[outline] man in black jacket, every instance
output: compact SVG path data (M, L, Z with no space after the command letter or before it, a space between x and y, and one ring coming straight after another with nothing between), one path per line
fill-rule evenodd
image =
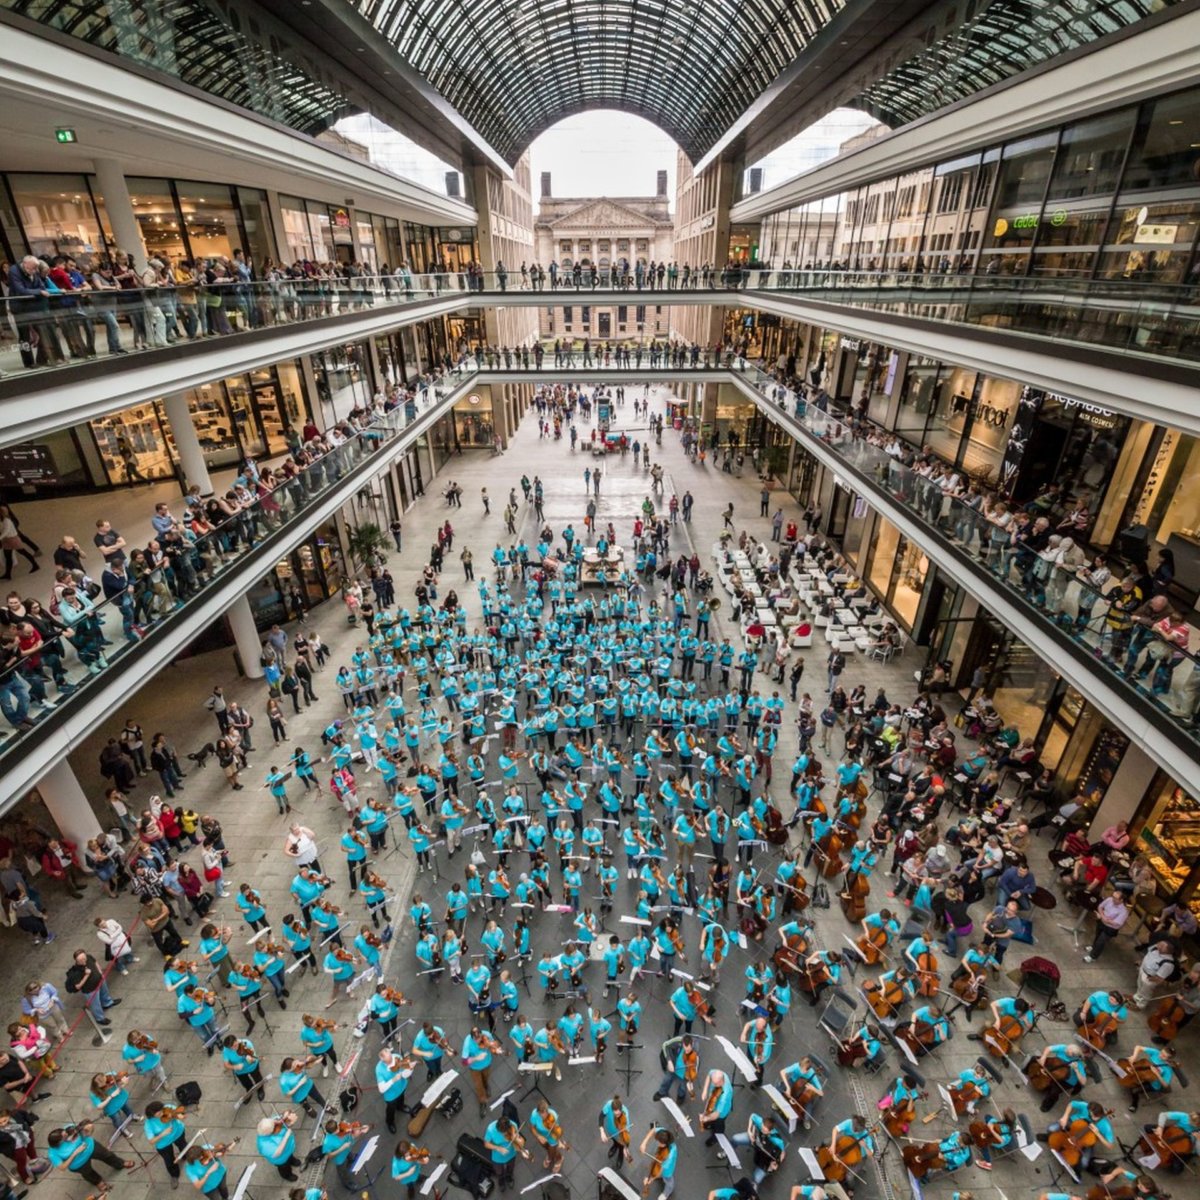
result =
M81 996L93 1019L99 1026L106 1026L112 1023L105 1015L105 1010L120 1004L122 1000L111 998L103 973L95 958L80 948L74 952L72 966L67 970L65 986L67 992Z

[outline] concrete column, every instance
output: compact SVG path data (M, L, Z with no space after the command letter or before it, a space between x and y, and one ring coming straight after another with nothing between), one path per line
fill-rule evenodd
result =
M37 790L63 837L73 842L82 854L82 849L88 840L98 836L102 831L90 804L69 762L64 759L54 766L38 781Z
M191 417L186 395L182 393L175 393L165 397L163 403L185 478L185 487L198 484L204 497L212 496L214 490L200 444Z
M1131 744L1127 749L1089 827L1087 836L1098 839L1102 831L1120 820L1130 820L1157 771L1157 765L1137 744Z
M262 644L248 599L244 596L238 599L227 612L226 615L245 674L249 678L254 679L263 678L263 669L259 662L262 652Z
M507 448L509 441L510 419L508 385L502 385L498 390L494 385L491 389L492 418L495 433L500 439L501 447Z
M145 272L148 258L121 165L114 159L95 159L94 164L97 183L103 198L110 225L117 244L117 248L130 255L138 272Z
M317 374L311 355L305 354L299 357L301 379L311 417L315 425L322 431L325 427L324 414L321 402L317 379Z

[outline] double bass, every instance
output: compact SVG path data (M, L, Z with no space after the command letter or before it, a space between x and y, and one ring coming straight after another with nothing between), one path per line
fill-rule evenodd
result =
M943 1169L946 1164L938 1142L926 1142L924 1143L909 1143L901 1150L901 1156L905 1166L914 1179L923 1180L932 1171Z
M765 826L765 840L772 845L785 845L789 839L789 833L779 809L774 804L768 804Z
M846 840L838 832L839 827L836 822L828 832L821 837L816 844L815 852L820 858L820 872L825 879L832 879L843 873L844 866L840 855L846 844Z
M847 920L858 923L866 916L866 900L870 893L870 881L861 871L847 873L842 891L838 894L844 915Z

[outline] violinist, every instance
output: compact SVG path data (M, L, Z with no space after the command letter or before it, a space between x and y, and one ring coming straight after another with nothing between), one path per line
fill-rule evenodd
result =
M285 1102L300 1104L307 1116L315 1117L326 1108L326 1101L311 1078L307 1074L306 1068L317 1060L309 1057L287 1057L282 1060L279 1077L279 1086ZM314 1102L320 1108L314 1107Z
M704 1145L711 1146L716 1143L716 1134L725 1132L725 1123L731 1111L734 1095L734 1088L726 1072L714 1067L707 1073L701 1094L701 1110L699 1118L700 1128L708 1134Z
M721 923L714 918L704 925L701 933L700 946L702 965L700 979L704 982L719 983L721 968L728 954L729 934Z
M425 1064L428 1082L433 1082L442 1072L444 1054L454 1052L445 1036L444 1029L428 1021L423 1021L421 1028L413 1038L411 1049L413 1054Z
M752 1178L756 1187L760 1187L767 1176L777 1171L786 1157L787 1142L774 1117L752 1113L747 1124L746 1130L735 1135L730 1140L731 1144L738 1147L750 1147L753 1152L753 1169Z
M222 1065L224 1069L230 1071L246 1093L257 1090L257 1097L260 1102L265 1101L265 1087L260 1064L252 1042L247 1038L240 1039L233 1035L227 1035L222 1042Z
M785 973L782 969L774 971L774 978L766 997L768 1017L772 1025L778 1029L790 1010L792 994L791 986Z
M556 1112L545 1099L539 1099L536 1107L529 1117L530 1127L535 1137L547 1152L542 1166L552 1173L558 1173L562 1165L565 1151L571 1148L566 1140Z
M334 1164L339 1180L347 1190L354 1190L354 1175L350 1170L351 1154L358 1139L370 1130L370 1126L351 1121L340 1121L332 1117L324 1123L321 1150L325 1160Z
M775 1042L774 1032L768 1019L764 1017L757 1017L745 1023L738 1041L746 1047L746 1054L756 1070L756 1078L751 1084L752 1089L762 1086L765 1068L772 1055Z
M128 1120L140 1122L141 1118L135 1116L129 1104L129 1095L126 1085L129 1077L123 1073L98 1073L92 1077L90 1088L91 1102L100 1112L111 1120L115 1129L120 1130Z
M368 1014L375 1019L380 1029L383 1039L387 1042L397 1030L399 1007L409 1006L413 1003L405 997L402 992L383 983L379 983L367 1002Z
M409 1080L415 1067L415 1060L401 1055L386 1045L380 1050L374 1071L376 1086L385 1104L385 1124L389 1133L395 1133L395 1114L397 1110L407 1114L414 1114L416 1110L410 1108L405 1104L404 1099Z
M1028 1001L1021 997L1000 997L991 1002L992 1021L978 1034L968 1034L969 1039L983 1041L994 1057L1003 1057L1009 1054L1017 1047L1025 1033L1032 1029L1036 1020L1036 1013Z
M227 1180L227 1169L222 1157L236 1142L230 1144L205 1144L192 1146L183 1157L184 1171L194 1188L204 1196L216 1195L223 1200L229 1200Z
M432 1156L427 1148L415 1145L402 1139L395 1146L391 1164L391 1177L396 1183L405 1187L407 1191L407 1200L415 1200L418 1185L422 1177L422 1167L429 1163Z
M663 918L653 929L652 937L659 951L661 960L658 975L662 978L670 978L676 962L676 956L683 962L687 961L683 937L675 921L669 916Z
M674 1193L678 1158L678 1147L673 1133L652 1123L639 1148L641 1153L648 1155L651 1161L642 1185L642 1197L648 1197L654 1182L659 1180L662 1185L659 1200L666 1200Z
M753 1005L758 1006L764 1000L772 979L772 970L770 965L766 963L750 962L743 971L746 982L746 999Z
M699 1051L691 1034L685 1034L682 1038L676 1037L664 1042L660 1054L660 1061L665 1067L665 1073L652 1099L657 1101L667 1095L675 1086L677 1103L684 1104L688 1096L694 1095L699 1063Z
M699 1016L709 1027L715 1023L703 994L693 981L686 980L670 995L669 1002L674 1018L673 1038L682 1032L691 1033L694 1022Z
M862 986L864 994L876 1016L882 1021L895 1020L901 1007L915 995L916 983L914 978L906 968L899 967L882 974L877 979L865 981Z
M1118 1070L1124 1066L1126 1073L1118 1076L1121 1086L1130 1092L1129 1112L1136 1112L1142 1099L1168 1090L1175 1078L1175 1053L1171 1048L1139 1045L1133 1049L1127 1060L1118 1062Z
M479 1104L479 1116L484 1116L488 1110L488 1104L491 1098L490 1091L490 1072L495 1055L503 1055L504 1051L502 1045L490 1034L482 1032L478 1026L473 1026L463 1042L461 1058L470 1073L471 1079Z
M322 1077L328 1078L330 1066L337 1066L338 1060L332 1035L339 1027L336 1021L303 1013L300 1038L305 1054L322 1061Z
M632 1163L633 1159L630 1149L630 1120L628 1110L622 1101L619 1093L614 1093L613 1097L604 1104L599 1116L599 1123L601 1140L608 1145L607 1158L614 1160L617 1165Z
M1074 1165L1075 1161L1085 1170L1090 1166L1097 1144L1110 1148L1115 1142L1115 1132L1111 1120L1111 1112L1096 1102L1073 1098L1066 1105L1061 1116L1047 1129L1046 1138L1051 1146Z
M295 1168L302 1164L296 1153L296 1140L291 1128L297 1119L292 1111L263 1117L256 1125L256 1147L260 1155L275 1167L281 1178L289 1182L297 1182Z
M329 1010L337 1001L340 986L344 988L343 996L349 997L351 985L355 976L357 960L355 955L336 942L330 945L323 962L323 970L331 979L331 996L325 1007Z
M515 1123L503 1117L489 1124L484 1134L484 1144L490 1154L492 1163L497 1172L499 1191L505 1191L512 1186L515 1161L518 1152L525 1161L531 1158L530 1152L525 1148L525 1141L521 1136Z
M172 1181L172 1188L176 1188L180 1173L179 1163L188 1141L182 1110L177 1107L168 1107L157 1100L145 1106L143 1131L150 1144L159 1155Z
M162 1052L159 1048L157 1041L137 1030L131 1030L127 1037L126 1045L122 1049L122 1058L124 1062L131 1064L138 1075L153 1075L159 1086L165 1086L168 1077L162 1063Z
M990 1171L992 1167L992 1157L995 1152L1006 1150L1013 1142L1017 1125L1016 1115L1011 1108L1006 1108L1000 1113L990 1113L981 1121L972 1121L967 1130L979 1154L974 1164L983 1170Z

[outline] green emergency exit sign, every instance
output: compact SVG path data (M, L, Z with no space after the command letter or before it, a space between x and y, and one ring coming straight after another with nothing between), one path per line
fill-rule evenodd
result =
M55 133L56 141L61 144L75 143L77 139L75 130L68 128L58 128Z

